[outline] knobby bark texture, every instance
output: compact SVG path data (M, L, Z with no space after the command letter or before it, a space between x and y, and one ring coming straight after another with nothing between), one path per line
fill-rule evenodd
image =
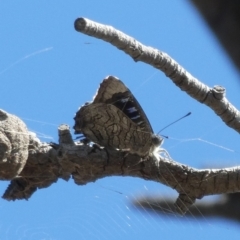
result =
M29 199L34 192L39 189L48 187L60 178L66 180L73 178L74 182L79 185L84 185L90 182L94 182L101 178L112 176L125 176L138 177L147 180L155 181L166 185L176 190L180 194L175 204L179 212L185 213L195 200L207 195L235 192L240 191L240 171L238 168L216 169L208 169L198 170L166 158L162 158L158 166L154 157L150 157L146 160L141 159L138 155L121 152L122 151L102 149L97 146L73 141L70 133L69 126L65 125L61 125L58 130L59 134L59 143L41 143L37 138L30 134L28 149L28 156L27 161L23 169L17 176L12 178L11 182L3 196L5 200ZM18 121L13 121L11 126L15 129L18 125ZM5 154L5 149L1 148L1 155ZM7 132L5 128L1 128L1 133ZM2 171L5 165L1 166ZM18 143L20 139L15 139ZM23 139L21 143L25 143Z
M21 172L25 165L28 157L29 135L28 131L25 124L18 118L0 109L0 180L9 180L15 177Z
M198 101L207 105L230 127L240 133L240 115L239 110L234 107L225 97L226 91L223 86L215 86L212 88L204 84L194 77L189 73L173 59L167 54L157 49L144 45L138 41L120 31L115 29L111 26L101 24L85 18L77 18L74 25L76 30L82 33L105 41L110 43L127 54L132 57L134 61L142 61L164 72L167 77L172 80L174 84Z

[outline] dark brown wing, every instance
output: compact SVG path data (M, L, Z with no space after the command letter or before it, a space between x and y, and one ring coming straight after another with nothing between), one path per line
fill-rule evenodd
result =
M94 96L93 103L105 103L110 102L114 94L119 93L123 93L128 91L130 92L128 88L117 78L112 76L109 76L105 78L100 85L99 89L97 91L96 95Z
M75 123L74 128L76 133L82 133L86 138L99 145L109 149L119 149L124 151L128 151L133 154L137 154L144 158L155 151L156 148L161 144L162 140L161 138L153 134L152 128L145 114L140 105L128 88L117 78L110 76L103 80L92 103L86 104L79 109L74 119Z
M92 103L102 103L111 104L118 108L135 123L140 127L143 132L153 133L153 131L150 123L147 117L142 108L136 99L131 92L124 84L121 80L112 76L109 76L103 80Z
M136 124L118 108L111 104L99 103L92 103L94 104L85 105L79 110L75 119L76 122L75 129L76 130L80 129L86 138L91 140L92 142L96 143L100 146L105 147L109 149L115 149L126 150L133 154L137 154L142 157L148 156L147 155L154 150L156 144L153 143L153 134L148 132L143 132L137 124Z

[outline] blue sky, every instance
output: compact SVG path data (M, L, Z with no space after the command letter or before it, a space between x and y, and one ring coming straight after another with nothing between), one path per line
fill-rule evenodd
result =
M92 99L101 81L108 75L117 76L129 87L142 106L156 132L174 120L191 111L191 116L165 130L161 133L170 137L163 146L176 161L198 168L213 168L239 166L239 135L227 126L208 108L192 99L185 93L180 90L162 73L152 67L142 63L136 63L128 56L107 43L76 32L73 26L76 17L85 17L114 27L134 37L143 43L168 53L193 75L209 86L220 85L226 87L228 99L239 109L239 74L226 54L194 8L185 0L171 1L165 0L139 1L98 1L74 0L70 2L53 0L29 1L13 1L1 0L0 17L0 43L1 53L0 58L1 108L22 118L30 130L36 132L42 141L58 141L57 130L58 125L65 123L72 127L74 114L83 103ZM160 216L141 211L131 205L131 199L135 199L139 196L151 195L176 197L176 193L171 189L156 183L135 178L109 177L84 186L76 186L72 180L65 182L61 180L46 189L39 190L27 201L8 202L0 199L0 239L124 239L179 239L226 239L229 235L233 239L239 239L239 224L223 220L202 218L202 220L179 217L171 214ZM3 194L9 182L0 182L0 189Z

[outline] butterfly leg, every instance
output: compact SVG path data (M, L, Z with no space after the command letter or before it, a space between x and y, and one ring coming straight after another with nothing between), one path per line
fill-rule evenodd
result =
M105 171L105 167L109 164L109 153L107 149L108 148L104 148L105 152L106 152L107 158L106 165L104 165L104 169Z

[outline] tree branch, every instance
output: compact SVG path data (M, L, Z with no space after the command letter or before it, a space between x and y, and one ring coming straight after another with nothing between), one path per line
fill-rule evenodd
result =
M236 168L217 169L213 170L208 169L198 170L162 157L160 163L156 165L156 158L150 157L146 160L142 160L138 155L130 154L126 155L124 152L113 150L102 149L94 145L90 146L79 142L73 142L68 125L61 125L58 130L59 132L59 144L51 144L42 143L35 137L31 136L29 144L29 153L26 165L22 171L17 177L13 178L9 186L3 196L3 198L8 200L27 199L38 189L48 187L60 178L68 181L71 176L77 185L83 185L108 176L130 176L158 182L168 186L176 190L180 194L175 205L181 213L185 213L195 200L207 195L235 192L240 191L240 170Z
M73 141L69 129L68 125L61 125L58 130L59 132L59 144L53 143L41 143L34 135L27 131L25 124L19 118L0 110L0 164L0 179L10 179L12 180L2 198L9 200L24 199L29 199L37 189L44 188L49 186L60 178L68 180L72 177L77 185L83 185L101 178L109 176L130 176L158 182L168 186L176 190L180 194L175 204L179 212L185 213L188 209L196 200L208 195L237 192L240 191L240 180L238 168L215 169L204 169L200 170L192 168L161 156L161 161L157 165L154 157L149 156L147 160L143 160L136 154L127 154L116 150L102 149L96 146ZM150 47L146 47L132 38L110 27L99 24L86 19L81 18L76 20L75 27L77 30L102 39L111 43L124 51L132 57L136 61L143 61L161 70L172 79L174 83L191 96L211 107L223 120L229 126L240 132L239 113L227 100L224 96L225 90L221 87L215 87L211 89L193 77L166 54ZM11 173L10 169L14 169L14 173Z
M134 61L142 61L162 71L182 90L198 101L207 105L230 127L240 133L240 112L229 102L225 96L226 90L220 86L215 86L211 88L201 82L189 73L173 59L165 53L151 47L142 44L133 38L117 30L110 26L101 24L98 23L85 18L77 18L74 24L76 31L101 39L112 44L132 57Z
M26 126L20 119L15 116L8 113L0 109L0 180L9 180L13 178L19 174L25 166L28 156L28 150L30 134L29 134Z

